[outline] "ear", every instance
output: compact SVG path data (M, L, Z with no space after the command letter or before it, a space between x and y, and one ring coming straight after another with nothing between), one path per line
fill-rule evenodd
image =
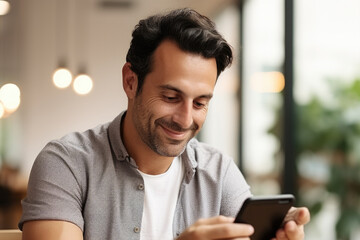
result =
M127 63L125 63L122 69L123 84L123 88L129 99L133 99L136 95L137 90L138 82L137 74L132 71L131 69L131 65L128 61Z

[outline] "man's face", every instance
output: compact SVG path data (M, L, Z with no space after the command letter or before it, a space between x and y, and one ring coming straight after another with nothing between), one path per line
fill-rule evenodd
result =
M195 136L200 130L205 120L210 100L212 96L217 76L216 58L206 59L198 55L181 51L173 41L166 40L159 45L154 53L152 71L145 77L144 84L140 93L134 98L132 116L136 130L144 143L155 152L162 156L174 157L180 154L184 149L189 140Z

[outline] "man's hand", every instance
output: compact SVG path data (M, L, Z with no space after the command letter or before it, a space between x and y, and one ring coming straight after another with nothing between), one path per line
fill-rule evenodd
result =
M285 223L283 228L278 230L276 234L276 240L300 240L304 239L304 225L308 223L310 220L310 214L307 208L303 207L304 208L296 208L292 207L289 211L284 221Z
M223 239L228 239L249 240L254 231L253 226L245 224L234 223L234 218L227 217L221 216L205 219L201 219L196 222L182 233L177 240L200 240Z

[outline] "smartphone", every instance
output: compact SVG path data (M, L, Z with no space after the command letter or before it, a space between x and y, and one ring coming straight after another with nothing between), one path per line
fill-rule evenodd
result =
M268 240L275 237L277 230L282 227L282 224L287 213L289 209L293 206L295 199L293 195L289 194L283 194L281 195L259 196L251 197L246 199L238 214L235 219L235 223L244 223L249 224L253 226L255 230L254 234L250 238L253 240Z

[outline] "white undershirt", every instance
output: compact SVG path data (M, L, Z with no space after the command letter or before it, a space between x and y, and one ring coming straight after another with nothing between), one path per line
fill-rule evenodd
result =
M184 173L183 165L180 157L175 157L169 169L165 173L157 175L150 175L140 172L144 180L145 186L145 194L140 237L141 240L173 240L173 219L180 187Z

